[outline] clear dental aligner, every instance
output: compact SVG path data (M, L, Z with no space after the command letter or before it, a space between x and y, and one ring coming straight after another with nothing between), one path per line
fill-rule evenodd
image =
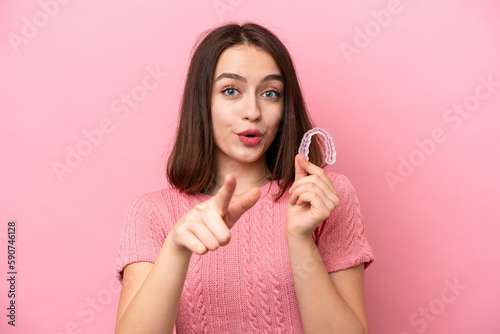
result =
M325 130L319 127L315 127L305 133L302 139L298 152L304 155L308 158L309 148L311 141L311 137L316 134L321 134L324 138L325 145L326 149L326 153L325 162L328 164L334 164L336 160L336 152L333 139L329 133Z

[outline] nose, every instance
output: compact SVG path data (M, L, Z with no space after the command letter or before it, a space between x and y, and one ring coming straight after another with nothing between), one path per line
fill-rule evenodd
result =
M261 109L258 99L258 97L254 96L248 96L243 112L243 118L246 120L253 122L260 120L261 116L262 116Z

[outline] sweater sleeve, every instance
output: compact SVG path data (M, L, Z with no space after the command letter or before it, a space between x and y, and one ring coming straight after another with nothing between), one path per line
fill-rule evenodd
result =
M364 225L356 192L347 177L343 175L338 175L334 178L336 174L330 173L329 176L332 181L335 188L337 190L340 203L326 220L316 228L313 235L328 272L334 272L365 263L365 269L374 259L374 255L371 247L366 239Z
M128 265L135 262L149 262L154 263L162 247L166 237L165 232L162 228L160 215L155 209L153 205L143 195L132 201L125 218L122 230L118 254L115 265L118 279L123 282L123 269Z

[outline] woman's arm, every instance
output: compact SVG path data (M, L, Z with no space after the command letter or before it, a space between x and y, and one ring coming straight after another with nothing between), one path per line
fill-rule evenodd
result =
M179 302L191 255L188 251L183 253L170 246L167 238L157 259L154 264L142 262L130 264L124 269L122 289L119 302L115 334L133 333L172 333L174 326Z
M304 332L317 334L324 333L340 333L344 334L357 333L368 333L364 305L364 263L338 272L329 274L326 269L317 247L312 238L299 238L287 235L286 239L289 252L295 289L298 300Z
M295 160L295 180L290 190L290 198L287 211L287 219L286 238L296 293L305 333L335 333L350 334L367 333L367 327L364 306L363 279L363 264L341 271L329 275L312 234L313 230L330 215L340 202L337 191L323 169L307 161L305 156L298 154Z
M128 265L125 269L123 275L123 285L119 303L115 334L135 333L154 334L159 333L164 334L173 332L178 306L192 253L205 254L229 243L230 237L230 229L243 213L253 206L260 196L259 188L254 188L229 206L236 185L236 181L233 175L228 175L223 186L214 197L198 205L183 216L175 225L168 235L154 264L141 262Z

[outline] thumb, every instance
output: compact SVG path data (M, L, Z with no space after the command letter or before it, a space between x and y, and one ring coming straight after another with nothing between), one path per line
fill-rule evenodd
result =
M260 188L254 188L248 192L241 198L229 206L226 219L225 220L228 227L231 228L243 214L255 204L259 200L260 196Z
M295 181L296 181L308 175L306 170L304 169L303 165L307 163L307 159L305 155L301 154L297 154L295 158Z

